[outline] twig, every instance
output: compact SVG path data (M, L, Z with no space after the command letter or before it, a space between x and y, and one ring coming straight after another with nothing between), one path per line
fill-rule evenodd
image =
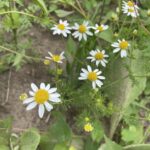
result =
M9 99L10 87L11 74L11 69L10 69L8 78L7 87L7 91L6 98L3 104L1 105L5 105L8 101Z

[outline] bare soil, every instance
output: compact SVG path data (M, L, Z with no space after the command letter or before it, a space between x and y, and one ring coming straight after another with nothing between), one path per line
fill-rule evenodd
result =
M45 122L46 117L42 119L42 120L38 118L37 109L26 112L25 107L19 99L20 94L25 93L23 92L27 93L30 89L30 83L34 82L38 85L42 82L49 82L51 79L46 70L47 70L45 65L41 62L39 63L32 63L24 65L18 72L14 68L5 72L1 74L0 75L0 119L3 119L10 116L14 117L13 130L16 132L26 129L30 127L36 127L42 129L44 129L48 126ZM32 37L33 41L33 46L32 48L36 50L39 54L40 53L43 58L47 55L48 55L47 51L60 51L65 50L65 41L56 36L52 36L50 31L45 31L42 29L38 27L34 27L31 31L29 37Z

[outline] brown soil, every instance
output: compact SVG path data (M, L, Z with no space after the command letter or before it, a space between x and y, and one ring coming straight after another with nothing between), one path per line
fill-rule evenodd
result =
M37 127L41 129L45 129L47 125L45 122L46 117L42 120L38 118L37 111L37 109L26 112L25 107L19 99L20 94L26 92L27 94L30 89L30 83L34 82L38 85L42 82L48 82L50 81L50 77L47 72L46 68L42 62L38 63L40 64L35 63L29 64L24 65L19 71L15 71L15 69L12 69L1 74L0 75L0 119L3 119L7 117L11 116L14 118L13 129L17 132L23 129L25 129L31 127ZM50 32L51 31L45 31L39 28L39 27L35 27L31 30L30 35L33 40L33 47L37 52L41 54L42 57L46 56L48 51L65 50L65 42L61 39L58 38L60 37L52 36ZM10 76L10 82L8 86L8 84L9 78ZM8 98L7 100L7 93L9 93Z

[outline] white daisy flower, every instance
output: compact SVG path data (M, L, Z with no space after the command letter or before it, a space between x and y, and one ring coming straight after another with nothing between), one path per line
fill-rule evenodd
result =
M37 105L38 107L38 114L41 119L44 115L45 111L45 108L49 113L53 108L53 107L51 103L51 102L54 103L59 103L61 101L59 97L60 97L60 94L57 93L57 88L50 88L50 84L46 85L43 83L40 84L40 88L38 88L33 82L31 85L32 91L29 91L29 95L32 96L28 98L23 101L24 102L22 103L27 105L26 110L30 110L36 107Z
M106 78L104 76L100 76L100 75L102 72L97 69L96 69L92 71L92 69L88 64L87 69L87 70L83 68L81 70L83 71L80 73L80 77L77 79L82 80L90 80L92 82L92 86L95 90L97 84L98 87L101 87L103 84L104 83L100 80L104 80Z
M75 24L74 28L73 26L72 29L76 30L72 35L75 37L73 38L78 38L78 39L80 42L83 38L86 42L87 38L87 35L92 36L93 35L91 31L90 33L89 29L92 27L88 26L89 23L86 21L84 21L83 24L80 25L76 23Z
M62 63L62 60L65 59L64 54L64 52L63 52L59 55L53 54L50 52L47 53L51 56L49 57L45 57L45 58L53 61L57 63Z
M60 35L61 34L65 37L66 37L68 36L66 35L71 33L70 29L71 31L71 27L69 27L69 23L65 20L66 21L59 20L59 24L55 25L53 25L55 26L50 29L53 30L53 35L57 34Z
M99 49L95 50L90 51L89 55L90 53L91 56L87 57L87 59L91 59L91 62L94 62L95 61L97 66L98 66L100 62L102 66L105 67L106 67L107 60L104 58L107 58L109 56L105 54L105 50L100 51Z
M115 49L114 48L113 53L117 53L117 52L121 51L120 55L122 56L120 57L127 57L127 49L129 48L130 44L128 42L128 40L127 42L124 38L123 40L118 40L118 42L114 42L111 46L116 48Z
M130 1L127 2L123 1L123 3L122 7L123 13L127 14L127 16L131 16L135 18L135 17L139 16L138 10L139 8L134 2Z
M101 24L101 25L96 24L95 27L92 28L95 30L95 34L96 34L103 31L108 29L108 25Z

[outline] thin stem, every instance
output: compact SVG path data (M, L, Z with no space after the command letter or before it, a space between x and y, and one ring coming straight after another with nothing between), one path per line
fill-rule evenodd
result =
M24 12L14 10L12 11L13 10L10 11L0 12L0 15L10 14L11 13L15 13L28 16L32 18L39 19L43 19L41 18L40 18L32 14L31 14ZM52 23L57 23L53 20L51 20Z
M18 52L5 47L0 45L0 48L5 50L6 51L7 51L14 54L21 55L26 58L29 59L35 60L39 60L43 61L44 59L36 57L29 56L24 54L22 54Z
M72 4L69 4L78 12L85 18L87 18L87 17L79 8Z
M105 5L105 0L103 0L102 9L101 8L100 19L99 20L101 21L104 9Z
M17 33L17 28L14 28L15 24L14 19L12 13L10 13L10 17L13 27L12 32L13 30L13 35L15 48L16 52L18 50L18 46ZM11 2L11 0L9 0L9 8L10 12L12 8L13 7L14 10L15 8L15 1ZM13 6L12 6L12 5L13 5Z
M76 0L76 2L78 6L82 13L83 13L86 17L85 12L80 3L79 0Z

